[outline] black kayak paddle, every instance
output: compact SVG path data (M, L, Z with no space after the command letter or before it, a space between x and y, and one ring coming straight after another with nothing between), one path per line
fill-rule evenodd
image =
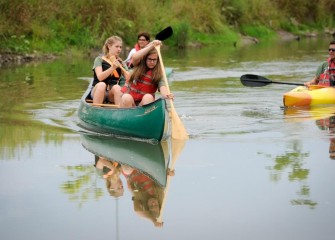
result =
M279 84L293 85L300 86L304 86L304 84L300 83L282 82L280 82L272 81L262 76L250 74L244 74L246 75L242 75L240 78L241 83L245 86L252 87L260 87L265 86L272 83Z
M158 40L163 41L167 39L171 36L172 36L173 32L172 28L173 27L169 26L168 27L164 29L158 33L156 34L155 39Z

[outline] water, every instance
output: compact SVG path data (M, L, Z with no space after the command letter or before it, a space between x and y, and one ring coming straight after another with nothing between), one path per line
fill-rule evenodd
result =
M165 188L157 187L163 196L163 208L158 217L165 223L160 227L131 200L137 193L129 190L125 175L120 175L124 189L123 197L115 198L109 194L102 172L95 167L95 155L85 145L76 113L80 97L85 91L92 73L93 58L81 59L66 57L55 61L0 68L0 117L0 238L8 240L31 239L139 239L242 239L313 239L331 240L335 232L333 226L335 207L335 193L331 186L334 181L335 162L330 156L329 150L334 142L333 118L335 110L331 107L286 110L282 108L282 94L293 86L272 84L262 88L246 88L240 83L239 76L249 73L265 76L271 80L300 83L311 79L319 63L326 58L329 39L304 39L298 42L266 43L245 47L219 46L185 51L163 50L164 65L175 69L170 81L170 87L176 97L174 105L190 136L175 158L175 176L166 176L169 185ZM145 156L148 162L162 150L164 154L160 156L169 162L169 143L153 147L112 143L101 149L93 148L97 152L109 149L112 158L134 158L142 151L152 153ZM133 154L125 154L131 147Z

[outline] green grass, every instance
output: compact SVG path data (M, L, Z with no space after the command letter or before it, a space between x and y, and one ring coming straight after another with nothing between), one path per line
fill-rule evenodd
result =
M335 14L326 14L335 12L335 2L327 0L306 1L302 0L293 1L289 0L209 0L205 1L181 0L167 0L163 1L157 0L98 0L94 1L88 0L77 1L59 0L0 0L0 52L8 51L18 53L24 53L37 51L44 53L60 53L69 49L81 49L83 53L96 48L100 48L107 37L114 35L119 35L127 46L133 46L138 32L143 31L151 32L152 36L169 25L174 29L174 36L163 44L184 48L190 45L224 44L238 41L241 34L263 39L273 39L277 30L282 29L296 34L300 34L309 31L316 30L320 31L327 27L334 29Z
M241 28L241 29L244 34L245 35L246 35L261 39L272 39L275 37L276 33L275 31L265 26L261 25L246 25Z

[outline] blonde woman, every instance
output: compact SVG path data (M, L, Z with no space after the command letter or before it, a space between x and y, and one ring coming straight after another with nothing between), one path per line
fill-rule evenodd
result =
M126 70L126 66L122 66L122 60L119 56L121 52L122 48L122 39L117 36L110 36L105 42L103 46L103 55L96 57L94 63L93 68L94 76L93 87L91 93L91 98L93 99L93 103L102 104L106 100L111 103L118 105L120 103L121 95L121 88L119 84L122 74L127 81L129 74Z

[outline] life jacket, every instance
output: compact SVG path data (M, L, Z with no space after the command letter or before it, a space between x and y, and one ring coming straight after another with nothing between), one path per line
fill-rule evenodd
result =
M156 92L158 88L158 84L152 83L152 70L148 70L145 75L144 73L138 80L134 80L134 82L133 83L123 87L121 91L124 93L129 93L133 98L135 102L140 101L141 101L144 95L147 94L151 94L154 98Z
M118 84L119 80L120 80L122 71L120 70L122 69L118 68L113 72L113 74L107 77L103 82L105 82L107 86L113 86L117 84ZM104 71L110 68L111 66L108 62L102 59L102 71ZM101 81L98 80L98 79L94 69L93 70L94 74L94 78L93 85L94 86Z
M327 86L335 86L335 62L330 60L332 59L330 58L327 59L328 65L328 66L324 71L321 75L320 73L318 85Z
M135 170L128 176L127 177L127 183L128 187L134 191L139 191L148 193L149 195L153 195L154 193L154 181L144 174L136 170Z

